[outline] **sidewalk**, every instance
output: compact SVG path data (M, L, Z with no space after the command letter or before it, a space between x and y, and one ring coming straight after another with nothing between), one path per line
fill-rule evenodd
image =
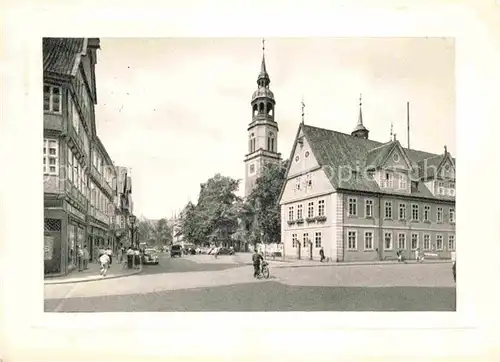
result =
M398 264L398 260L374 261L361 261L339 262L321 262L317 260L301 259L282 259L280 256L274 259L271 257L266 258L270 266L280 268L314 267L335 267L361 265L387 265ZM216 264L229 264L252 265L252 253L237 253L231 256L227 255L220 255L216 260L214 256L202 254L186 256L187 259L197 263ZM424 261L424 264L445 263L451 263L451 260L435 260L429 259ZM417 264L415 260L409 260L406 264Z
M72 271L70 274L63 276L55 277L45 276L44 285L59 284L76 283L110 279L124 277L134 275L140 273L142 270L142 264L140 269L123 269L122 264L117 263L113 263L110 268L107 272L106 277L100 276L100 265L96 263L89 263L88 269L81 272L77 270Z

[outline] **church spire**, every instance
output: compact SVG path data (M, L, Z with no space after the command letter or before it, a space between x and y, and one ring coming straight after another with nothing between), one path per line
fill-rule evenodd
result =
M368 139L368 136L369 132L363 124L362 107L362 96L360 93L359 102L359 113L357 125L353 132L350 134L353 136L361 138Z
M261 87L268 87L270 83L270 78L268 72L267 74L265 59L265 39L262 39L262 57L261 68L260 73L257 80L257 84Z

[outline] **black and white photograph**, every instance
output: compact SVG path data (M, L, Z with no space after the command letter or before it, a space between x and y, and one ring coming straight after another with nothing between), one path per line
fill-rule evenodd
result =
M432 359L495 360L498 350L499 265L494 256L498 246L498 140L500 62L500 9L497 2L435 1L309 1L255 0L251 2L213 1L40 1L29 0L0 4L0 248L0 361L315 361L407 361Z
M311 38L43 38L44 306L46 312L291 311L456 311L456 196L454 40L450 38Z

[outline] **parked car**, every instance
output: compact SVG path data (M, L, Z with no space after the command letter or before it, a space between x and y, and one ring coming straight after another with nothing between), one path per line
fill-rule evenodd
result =
M229 248L221 247L223 248L219 248L218 255L232 255L234 254L234 250Z
M176 256L181 257L182 257L182 250L181 245L172 245L170 249L170 255L172 258Z
M158 265L159 263L159 258L155 249L151 248L146 248L148 249L145 249L143 254L142 255L142 260L143 264L151 264Z

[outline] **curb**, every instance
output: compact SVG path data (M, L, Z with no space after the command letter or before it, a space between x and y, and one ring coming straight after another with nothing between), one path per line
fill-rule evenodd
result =
M315 267L331 267L354 266L381 266L388 265L403 264L395 261L396 262L370 263L355 262L345 263L342 262L334 263L308 264L298 265L297 264L287 265L280 264L274 265L270 263L270 265L276 268L292 268ZM422 264L440 264L453 263L447 260L441 261L428 261ZM413 262L408 262L404 264L411 265L417 265L421 263ZM291 262L284 262L287 263L293 263Z
M45 280L43 285L49 285L68 284L81 283L95 281L99 281L126 277L136 275L142 272L142 266L141 269L125 274L112 275L104 277L100 275L86 279L66 280L55 280L54 282Z

